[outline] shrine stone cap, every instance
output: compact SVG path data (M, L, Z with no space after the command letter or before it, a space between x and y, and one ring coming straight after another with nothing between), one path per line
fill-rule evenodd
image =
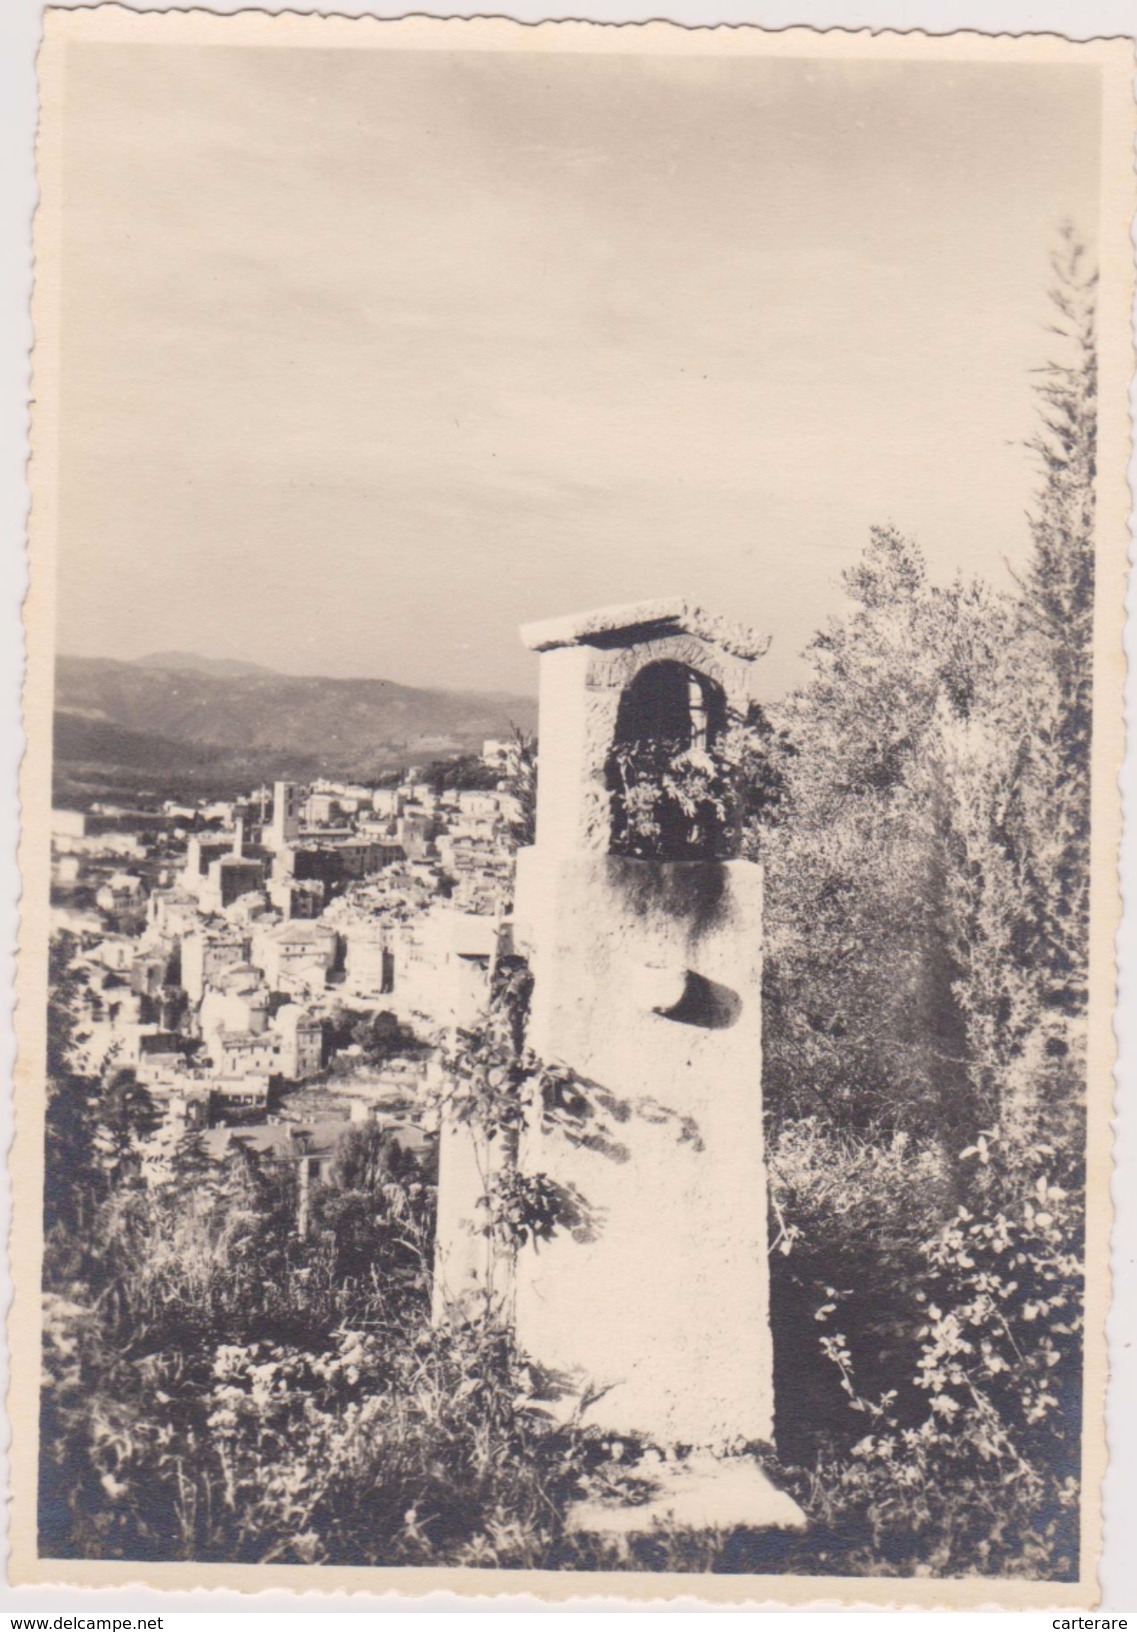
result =
M666 635L688 634L750 662L766 654L771 639L714 614L710 614L683 597L665 597L580 613L524 625L520 630L522 641L532 651L543 652L572 645L621 646Z

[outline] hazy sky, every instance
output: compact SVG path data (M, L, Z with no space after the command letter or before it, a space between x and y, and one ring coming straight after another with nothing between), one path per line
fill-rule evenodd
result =
M614 57L81 44L68 49L59 649L123 657L178 647L304 673L383 676L421 685L532 689L536 662L518 643L518 622L656 594L684 593L772 633L767 690L801 677L799 650L841 598L837 575L862 549L871 523L890 521L916 534L943 579L961 565L1006 582L1004 559L1022 560L1033 468L1018 443L1033 427L1029 369L1047 357L1046 257L1063 216L1092 238L1097 220L1098 75L1093 68Z

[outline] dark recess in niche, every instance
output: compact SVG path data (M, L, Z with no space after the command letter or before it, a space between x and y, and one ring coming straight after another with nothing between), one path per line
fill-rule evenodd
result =
M711 1030L728 1029L735 1025L741 1013L742 1005L740 997L731 988L688 970L686 974L684 989L679 1002L669 1009L656 1011L664 1018L678 1023Z
M682 760L692 749L712 753L726 726L726 700L720 685L681 662L662 660L647 665L635 675L621 695L613 740L606 764L606 783L610 796L611 822L610 851L615 855L670 861L717 859L723 855L721 803L716 797L714 770Z

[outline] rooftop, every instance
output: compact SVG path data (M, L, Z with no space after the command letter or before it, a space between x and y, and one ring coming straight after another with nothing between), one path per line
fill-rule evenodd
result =
M323 946L334 932L327 925L303 920L287 920L270 931L271 939L284 944L311 944Z
M770 645L769 636L760 636L745 627L707 612L683 597L663 597L635 603L606 607L522 626L521 639L529 649L540 652L578 644L615 645L673 634L689 634L749 661L764 655Z
M256 1154L285 1158L305 1156L332 1155L348 1130L366 1125L343 1118L318 1122L261 1124L237 1129L217 1127L202 1134L202 1144L215 1160L223 1159L234 1144L239 1144ZM429 1141L421 1130L410 1124L382 1121L380 1126L400 1148L418 1153Z

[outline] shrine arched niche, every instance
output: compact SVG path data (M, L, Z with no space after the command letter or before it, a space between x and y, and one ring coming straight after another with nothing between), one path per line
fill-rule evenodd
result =
M605 765L605 783L609 798L611 854L674 861L718 858L724 853L726 788L716 752L727 725L727 704L723 684L692 665L675 658L660 658L643 665L627 681L620 692L613 735Z

